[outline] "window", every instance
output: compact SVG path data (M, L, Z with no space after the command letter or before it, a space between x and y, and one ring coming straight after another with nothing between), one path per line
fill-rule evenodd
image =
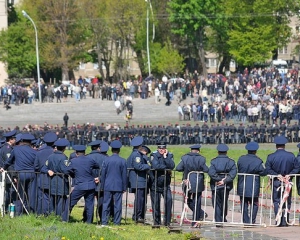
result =
M281 48L278 49L278 54L287 54L287 50L288 52L287 47L286 45L285 47Z
M99 64L98 63L94 63L93 66L94 69L99 69Z

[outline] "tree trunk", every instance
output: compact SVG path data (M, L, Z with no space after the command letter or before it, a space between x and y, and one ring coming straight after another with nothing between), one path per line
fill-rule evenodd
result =
M202 69L202 75L206 78L208 74L207 71L205 59L205 53L203 45L203 30L201 27L199 30L199 40L198 55Z
M103 61L102 60L102 56L101 52L100 45L101 44L97 43L97 52L98 62L99 72L103 80L104 78L105 80L105 75L103 69L102 70L102 65Z
M146 73L144 71L144 64L142 52L143 51L139 50L137 52L136 50L137 62L139 67L141 71L141 75L144 76L146 76Z
M225 67L225 71L231 70L230 69L230 65L231 57L229 56L224 55L221 62L219 66L218 73L222 74L224 72L223 70Z

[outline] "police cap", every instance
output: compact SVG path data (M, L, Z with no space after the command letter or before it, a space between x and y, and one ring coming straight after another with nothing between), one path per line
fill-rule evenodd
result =
M72 149L73 148L76 152L84 152L86 150L86 146L82 145L73 145Z
M20 133L16 135L16 143L20 142L21 140L21 138L22 134Z
M3 137L10 138L10 137L14 137L16 134L16 130L15 129L11 131L4 134L3 133Z
M217 150L220 152L227 152L229 149L227 145L225 144L220 144L217 146Z
M31 141L35 139L35 138L32 134L28 133L25 133L21 135L21 140L26 141Z
M102 141L100 145L100 152L102 152L103 153L108 151L109 150L109 146L107 142L103 141Z
M58 147L65 147L69 145L70 144L68 140L64 138L62 138L58 139L57 141L55 141L54 145Z
M45 134L43 138L44 142L48 143L52 143L56 141L57 139L57 135L53 132L49 132Z
M91 142L87 145L90 146L100 146L100 145L102 141L100 140L96 140Z
M158 142L157 145L158 148L166 148L167 145L166 142L165 142L161 141L163 142Z
M36 145L37 143L37 139L33 139L32 141L31 139L31 143L32 145Z
M118 140L115 140L111 142L110 146L111 148L120 149L122 147L122 143Z
M274 143L277 145L284 145L289 141L283 136L278 136L274 138Z
M299 144L298 142L297 147L300 148L300 143Z
M196 144L189 147L191 149L200 149L201 147L201 145L200 144Z
M6 139L0 139L0 147L2 147L2 146L6 141Z
M135 147L139 146L143 144L143 137L139 136L135 137L131 140L131 141L130 145L134 147Z
M151 151L150 148L144 145L141 147L145 150L143 151L146 151L148 155Z
M259 144L256 142L250 142L246 144L245 149L249 151L255 151L259 149Z

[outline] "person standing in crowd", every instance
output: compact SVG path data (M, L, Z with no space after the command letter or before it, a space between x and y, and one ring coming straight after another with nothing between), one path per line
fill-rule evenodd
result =
M65 127L68 127L68 123L69 117L67 113L66 112L63 118L64 123Z
M240 197L242 216L243 214L243 223L250 224L255 224L259 205L259 199L258 201L260 190L260 177L257 175L265 176L267 173L262 160L258 157L256 155L259 146L257 142L248 142L245 147L248 152L249 153L240 157L237 163L238 173L245 174L245 175L239 175L238 180L237 193ZM248 174L254 174L257 176L251 175L246 175Z
M48 158L46 162L41 171L42 173L46 173L51 177L50 184L50 190L51 200L53 204L53 210L56 215L61 215L65 208L67 197L69 194L69 180L67 175L65 175L63 171L69 163L68 157L64 153L64 152L69 144L69 141L63 138L57 140L54 144L56 150Z
M88 154L86 156L93 159L99 166L99 168L97 169L93 169L92 174L93 172L93 176L96 180L97 177L100 181L100 177L101 169L102 165L106 157L105 155L101 154L100 149L101 144L101 140L96 140L94 141L89 143L88 146L91 146L91 152ZM95 189L94 195L98 202L97 211L96 215L100 217L100 221L101 223L102 212L103 194L104 193L100 191L100 182L98 182ZM83 222L86 222L87 218L86 214L86 207L87 205L85 203L85 208L83 216ZM101 199L101 201L99 201L100 197Z
M233 181L236 176L237 172L236 164L233 159L232 159L227 156L227 152L229 149L226 144L220 144L217 146L218 156L211 160L211 165L209 168L208 174L211 178L210 185L212 192L212 202L214 209L214 221L218 223L227 222L228 202L229 193L233 186ZM221 227L218 224L217 227Z
M144 223L145 219L145 211L147 184L147 171L150 170L150 167L143 157L143 153L141 153L142 146L143 142L143 137L137 136L132 139L130 145L133 146L133 150L131 154L127 160L127 168L129 172L128 177L128 185L129 191L135 194L134 206L134 210L132 218L135 221L139 223Z
M0 153L0 168L3 168L4 164L10 156L14 146L15 146L16 140L16 130L13 130L2 135L5 137L5 143L1 146ZM9 210L8 209L8 207L9 203L14 199L11 199L9 198L13 197L12 183L7 179L1 179L1 182L4 181L5 181L5 197L4 195L5 203L5 211ZM12 171L14 171L14 167L12 166L11 165L8 169L9 172ZM14 174L14 173L11 172L11 173L8 173L11 179ZM0 177L1 178L1 174Z
M85 222L88 223L92 223L93 219L94 202L94 198L96 183L99 183L99 178L93 176L92 170L100 167L98 162L93 159L93 158L85 156L86 147L82 145L77 145L73 147L75 149L77 157L68 163L63 170L64 173L69 175L73 177L74 183L74 187L66 203L66 206L62 214L62 221L67 222L69 219L69 215L74 207L80 199L80 198L84 197L85 203L85 213L86 217Z
M36 208L35 206L36 200L36 192L34 168L34 163L36 155L36 151L31 148L31 141L35 139L33 135L28 133L26 133L21 135L21 141L18 146L15 146L11 152L10 156L4 164L2 171L9 169L10 166L14 165L14 169L18 175L17 177L18 181L17 190L19 194L21 199L20 199L15 202L16 208L16 214L18 215L22 214L24 210L31 211L35 212Z
M172 170L174 169L175 165L173 157L173 154L168 151L167 147L165 142L159 142L157 146L157 150L150 155L152 167L153 171L150 172L150 194L153 212L154 225L161 225L161 208L160 204L162 195L164 198L164 225L166 226L170 225L171 221L172 198L170 186L171 182L171 178Z
M37 152L34 164L35 171L39 173L37 176L37 185L38 189L37 190L38 192L37 197L38 195L37 210L37 214L45 214L45 215L50 213L53 212L51 199L49 191L50 191L50 179L48 175L46 174L41 173L41 170L45 164L48 157L52 154L54 150L53 147L54 142L58 139L56 134L52 132L49 132L44 135L43 140L46 144L46 146Z
M122 194L126 191L127 187L127 176L126 159L119 157L120 150L122 146L121 142L118 140L113 140L110 145L111 146L112 156L106 158L102 165L101 174L101 190L104 191L103 207L102 218L102 225L107 225L108 223L111 208L110 207L112 199L114 200L114 219L113 221L115 225L120 225L121 221L122 211Z
M201 208L201 200L202 192L204 189L204 174L198 172L203 172L207 173L209 169L206 164L206 159L200 155L200 151L201 145L197 144L190 147L191 151L183 156L182 155L181 161L176 168L176 171L183 172L183 191L187 198L187 203L190 209L193 211L192 226L197 226L197 222L202 220L206 217L204 212Z
M272 196L274 207L274 211L276 217L279 210L282 192L277 189L282 186L283 182L291 180L290 175L299 173L300 166L294 154L285 150L285 144L289 141L283 136L277 136L274 138L274 142L276 145L276 151L268 156L266 162L266 166L267 174L275 176L271 179L273 188L272 191ZM280 222L276 222L276 226L288 226L289 218L289 214L288 212L285 220L283 213L281 217ZM283 207L289 211L291 207L292 199L291 200L292 191L291 191L286 202Z

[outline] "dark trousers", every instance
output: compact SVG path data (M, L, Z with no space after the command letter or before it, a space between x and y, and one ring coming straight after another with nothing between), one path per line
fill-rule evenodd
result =
M55 213L55 215L62 216L62 214L66 206L67 197L66 196L56 195L51 195L51 201L53 205L53 210Z
M102 218L102 225L106 225L108 224L108 220L110 215L111 209L110 210L112 199L114 202L114 224L116 225L120 225L121 221L122 211L122 192L108 191L104 191L103 205Z
M50 192L49 194L49 189L43 189L39 187L38 190L38 197L37 210L37 214L51 214L49 213L53 212L53 205L51 201Z
M172 200L171 189L170 191L170 186L167 186L165 190L162 192L155 191L151 190L150 194L153 212L154 225L161 225L161 211L160 202L162 195L164 198L164 213L165 211L164 218L164 225L166 226L170 225L171 221Z
M258 197L254 197L252 201L252 197L244 197L240 196L241 210L243 213L243 223L251 224L249 223L255 224L257 215L258 209L259 204ZM252 214L252 219L251 217ZM253 200L253 204L252 202Z
M146 190L143 188L137 188L135 192L134 209L134 211L132 219L135 221L140 220L144 220L145 216L145 212L146 198L145 199Z
M193 214L192 221L199 221L199 220L204 218L204 212L201 208L201 198L202 192L197 192L199 193L188 193L188 197L187 202L188 206L193 212Z
M82 197L84 197L85 202L86 218L86 223L92 223L93 219L94 201L94 189L84 190L77 190L75 185L75 187L70 196L67 200L65 208L62 215L62 221L68 221L69 217L69 215L71 212L73 208L81 198Z
M215 222L227 222L227 218L226 220L228 209L228 204L229 190L224 188L220 188L222 189L213 190L212 193L212 204L214 208ZM216 195L215 197L215 193L216 191Z

